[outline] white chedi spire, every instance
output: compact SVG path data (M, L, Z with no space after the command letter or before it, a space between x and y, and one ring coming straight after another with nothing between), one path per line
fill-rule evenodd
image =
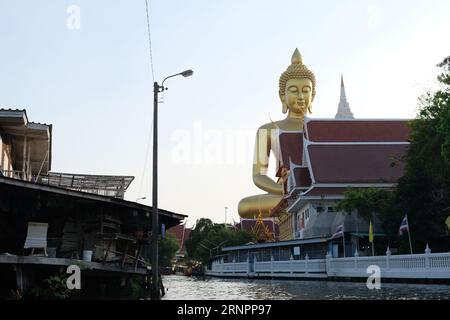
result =
M341 86L340 101L338 105L338 110L335 119L354 119L353 113L351 112L349 103L348 102L346 96L344 83L343 79L343 75L341 75Z

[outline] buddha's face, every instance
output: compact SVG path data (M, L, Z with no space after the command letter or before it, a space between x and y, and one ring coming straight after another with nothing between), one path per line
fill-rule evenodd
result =
M287 81L286 86L285 93L284 97L280 97L282 101L287 107L290 111L294 113L306 115L307 111L311 104L313 98L312 93L312 80L305 78L300 79L291 79Z

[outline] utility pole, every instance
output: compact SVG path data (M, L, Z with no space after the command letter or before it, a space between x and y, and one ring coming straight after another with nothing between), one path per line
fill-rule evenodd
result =
M158 248L159 226L158 203L158 93L165 90L164 83L167 79L176 76L181 75L184 77L192 76L193 72L192 70L188 70L166 77L162 82L161 86L155 81L153 86L154 94L153 136L153 166L152 189L152 244L151 242L152 250L152 275L151 298L154 300L160 300L160 294L159 261Z
M153 127L153 167L152 190L152 277L151 296L152 300L160 300L159 283L159 272L158 249L159 223L158 210L158 192L157 188L158 170L158 132L157 128L158 122L158 95L160 88L157 82L154 82L154 104Z

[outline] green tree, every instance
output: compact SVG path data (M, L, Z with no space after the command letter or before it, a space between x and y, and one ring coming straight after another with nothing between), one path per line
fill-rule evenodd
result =
M160 267L168 267L172 265L172 262L179 248L178 240L172 235L166 232L165 238L160 240L158 244L159 264ZM143 256L147 261L151 262L152 256L152 250L151 245L146 245L143 249Z
M445 217L443 209L450 205L450 78L450 56L438 65L442 71L438 78L441 88L435 92L427 92L420 100L420 105L417 118L410 122L411 132L410 139L411 143L406 158L405 174L399 181L389 220L386 223L387 232L394 236L397 232L400 222L405 214L407 214L410 227L414 251L419 252L423 251L427 243L441 236L445 231ZM406 236L401 239L401 247L408 248L408 241Z
M168 267L172 265L172 261L174 260L177 250L178 252L179 246L178 241L176 237L166 232L165 237L165 238L160 241L159 244L159 252L160 266L164 267Z
M371 188L365 189L350 189L344 192L345 198L338 203L337 208L338 211L342 211L350 214L352 211L357 210L360 216L368 221L371 219L373 214L377 213L381 220L392 204L392 192L381 189Z
M441 92L438 92L442 111L441 109L439 120L438 128L438 132L443 138L442 149L442 156L450 166L450 107L449 103L450 87L450 57L448 57L442 62L438 66L443 69L442 73L438 77L438 79L443 86Z
M221 248L224 246L228 246L241 245L246 243L255 241L255 237L251 234L247 232L228 228L223 224L215 224L209 219L204 218L199 220L186 243L186 248L189 260L190 259L199 261L205 264L210 260L210 258L221 253Z
M193 260L201 260L201 254L205 249L199 245L203 239L205 239L213 225L214 225L210 219L202 218L196 222L195 228L192 231L188 240L186 240L185 247L186 245L187 258Z

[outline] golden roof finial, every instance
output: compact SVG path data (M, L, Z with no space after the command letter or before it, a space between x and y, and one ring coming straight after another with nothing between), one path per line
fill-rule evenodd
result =
M302 57L298 49L299 48L296 48L292 56L291 61L292 64L298 64L302 65L303 64L302 59Z

